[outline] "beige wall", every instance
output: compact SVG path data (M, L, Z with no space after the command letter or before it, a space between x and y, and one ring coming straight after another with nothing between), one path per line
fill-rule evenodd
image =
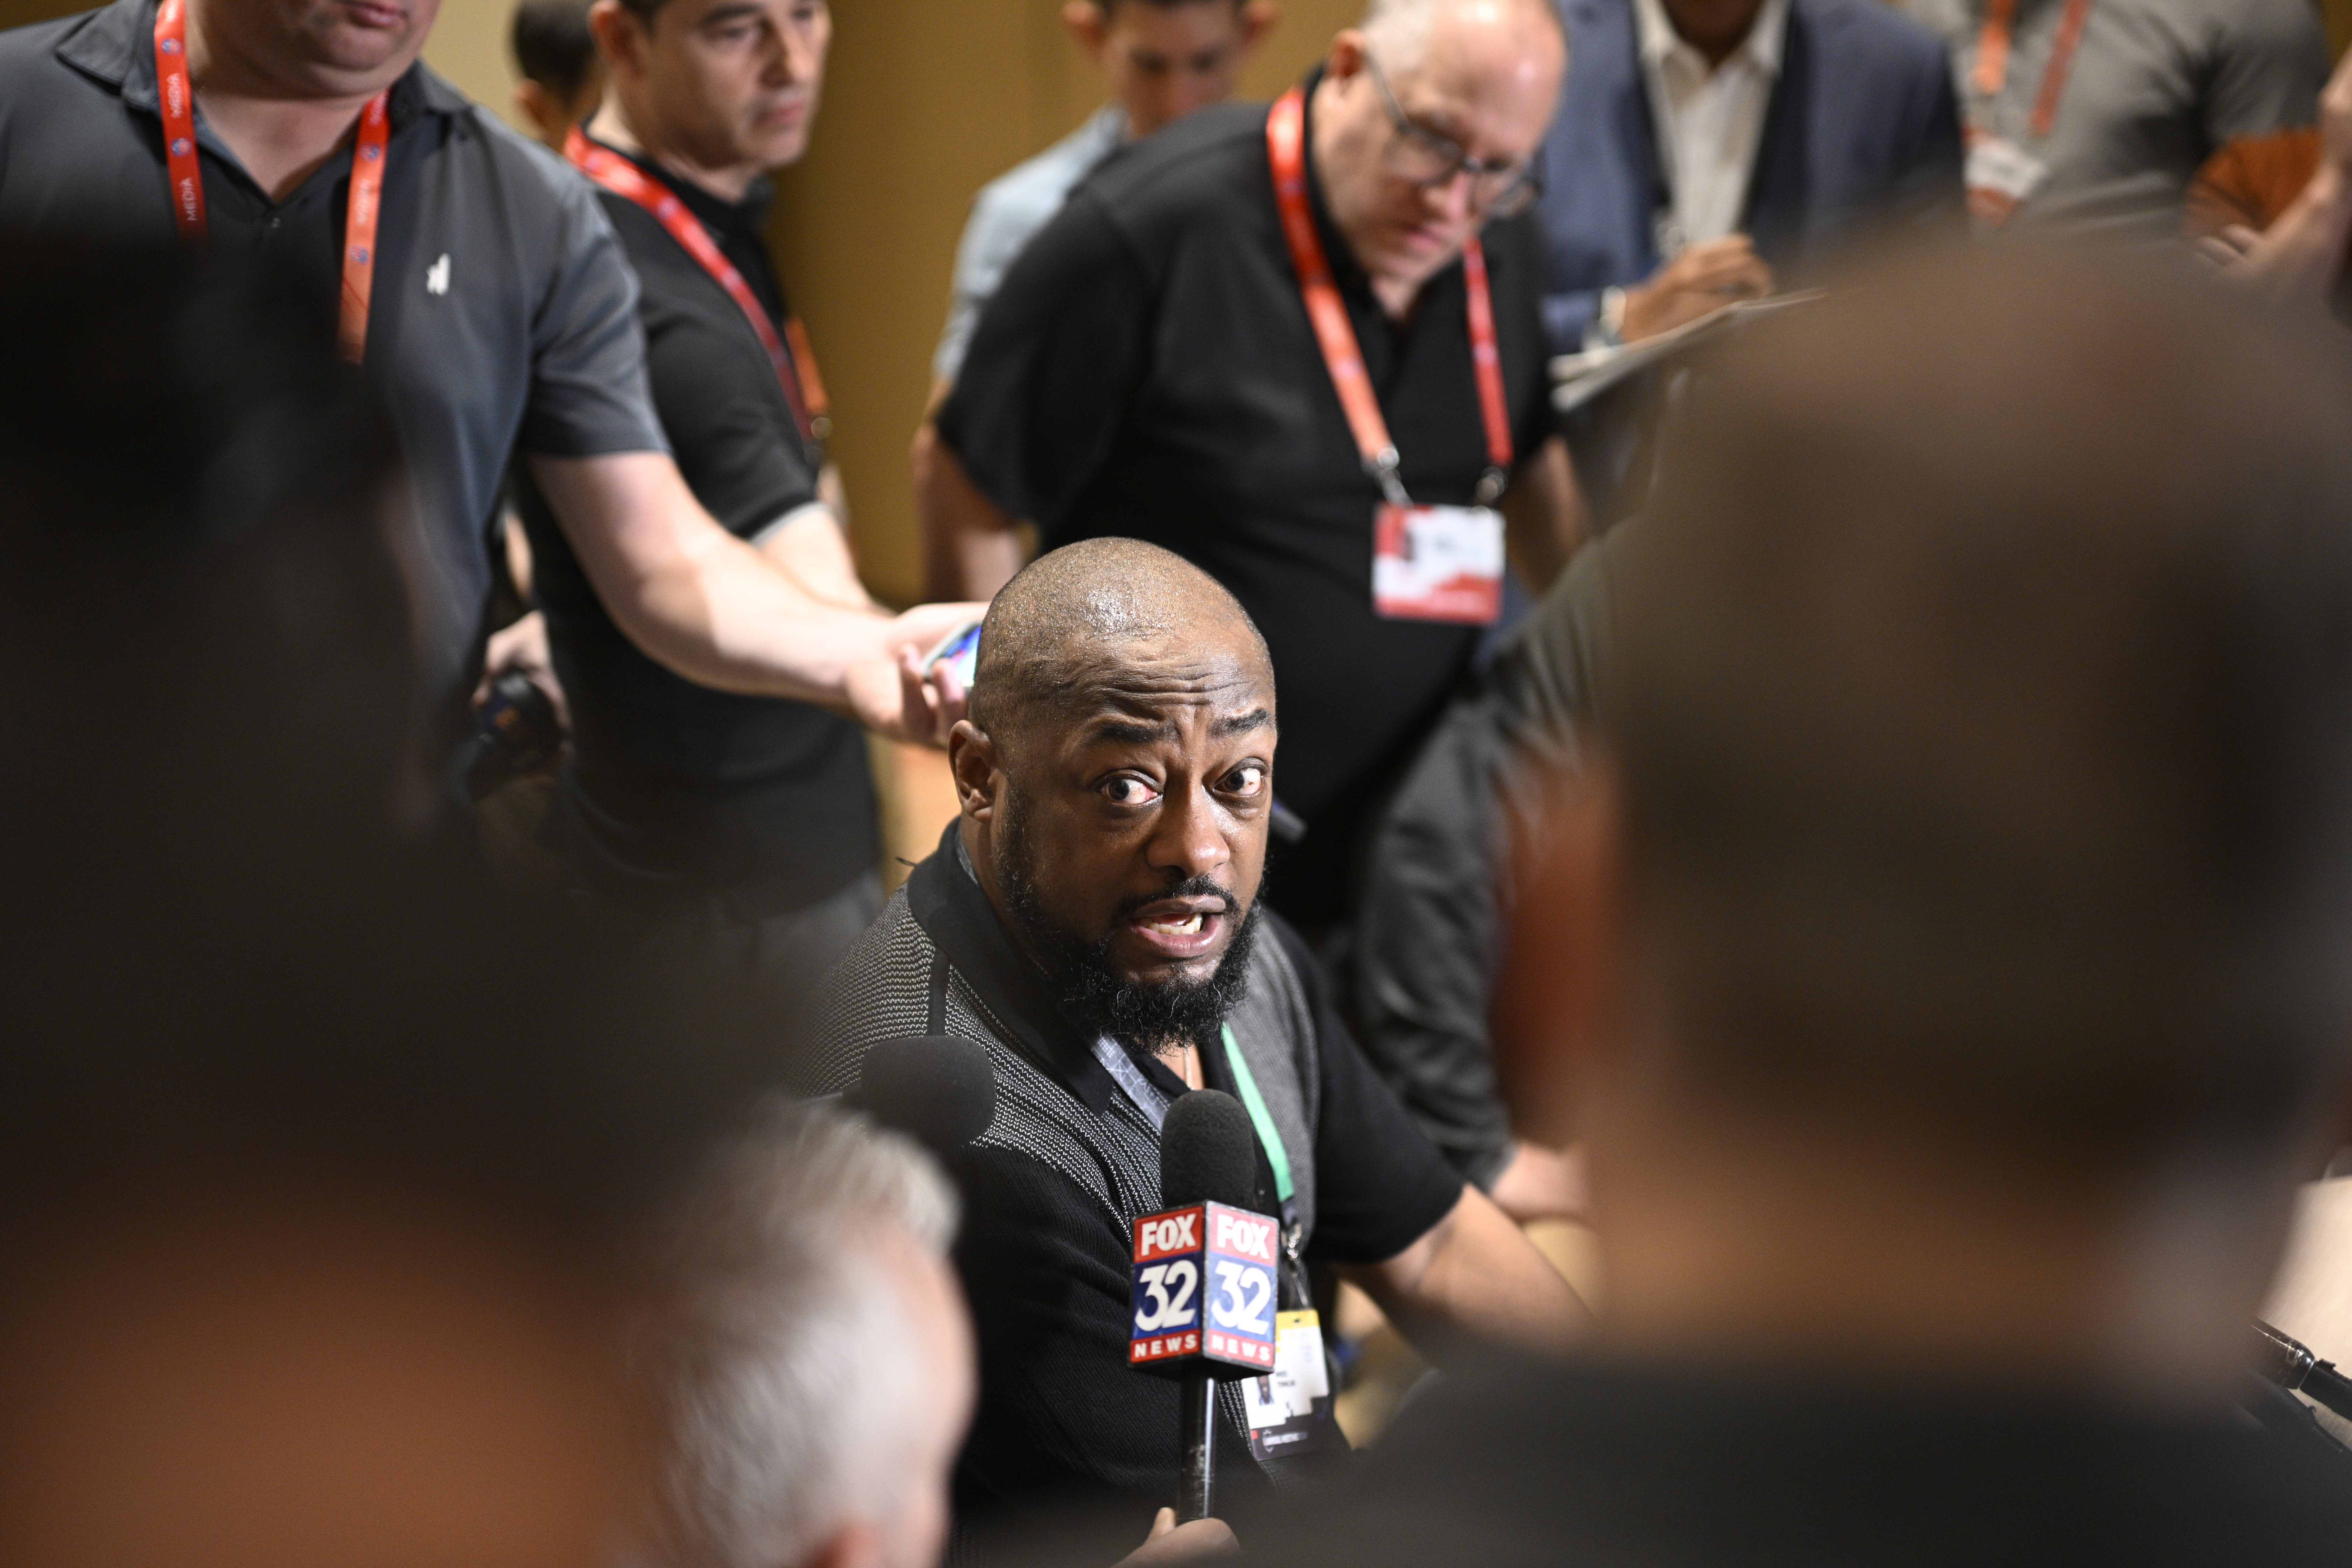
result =
M428 63L470 98L499 111L511 122L517 121L512 100L514 77L506 40L513 0L444 0L425 55Z

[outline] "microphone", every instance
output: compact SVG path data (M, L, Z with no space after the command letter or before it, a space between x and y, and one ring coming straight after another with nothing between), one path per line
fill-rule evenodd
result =
M883 1125L908 1134L939 1153L966 1146L984 1131L993 1119L995 1094L992 1068L985 1048L971 1041L941 1036L887 1038L874 1045L864 1058L859 1083L843 1097L845 1106L866 1113Z
M1274 1369L1279 1227L1276 1219L1250 1209L1257 1190L1254 1132L1247 1113L1236 1099L1204 1089L1182 1095L1171 1106L1161 1127L1161 1212L1139 1218L1134 1224L1131 1280L1130 1366L1182 1379L1179 1521L1208 1517L1213 1509L1216 1381L1265 1374Z
M1257 1189L1255 1134L1245 1109L1232 1096L1212 1089L1179 1096L1169 1108L1161 1129L1160 1170L1162 1205L1170 1210L1212 1202L1245 1209L1254 1205Z

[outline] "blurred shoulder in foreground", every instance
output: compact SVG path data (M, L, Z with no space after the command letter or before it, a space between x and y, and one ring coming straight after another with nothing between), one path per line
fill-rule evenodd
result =
M1596 1353L1582 1366L1456 1383L1411 1410L1343 1495L1241 1535L1269 1560L1347 1563L2323 1563L2352 1537L2352 1456L2245 1417L2250 1327L2277 1267L2295 1193L2345 1139L2352 998L2352 388L2329 344L2181 271L2020 250L2001 257L1901 258L1758 337L1696 401L1684 458L1617 563L1611 650L1580 784L1554 804L1553 853L1528 895L1552 1027L1517 1077L1588 1154L1605 1274Z
M52 237L0 239L0 330L14 372L0 381L0 532L10 563L0 582L0 986L8 997L5 1092L0 1092L0 1239L9 1260L0 1314L0 1560L66 1564L536 1563L595 1560L635 1509L636 1473L617 1353L625 1239L746 1098L760 1058L712 998L674 995L572 943L500 918L431 849L411 582L391 521L406 500L399 453L372 395L321 340L308 305L268 268L205 262L178 248L103 250Z

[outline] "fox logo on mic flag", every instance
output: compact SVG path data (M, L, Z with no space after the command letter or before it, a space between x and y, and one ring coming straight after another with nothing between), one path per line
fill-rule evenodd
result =
M1272 1218L1217 1203L1205 1203L1139 1218L1134 1224L1131 1282L1130 1364L1153 1370L1202 1362L1260 1374L1275 1365L1277 1226Z

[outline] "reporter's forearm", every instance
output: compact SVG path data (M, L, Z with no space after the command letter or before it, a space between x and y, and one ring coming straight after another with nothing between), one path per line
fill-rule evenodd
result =
M672 562L614 594L599 588L616 623L648 656L696 683L740 694L799 699L849 711L845 688L851 668L864 660L889 657L893 645L891 618L877 609L829 603L794 584L758 552L724 533L680 551Z
M794 510L756 541L761 553L784 570L813 598L846 609L880 612L858 575L855 558L837 514L825 503L815 503Z
M1021 539L1015 521L973 484L957 457L939 437L935 427L927 421L917 432L911 456L915 494L922 537L926 596L935 600L985 600L992 597L1024 564Z
M878 613L821 603L747 543L721 528L698 506L667 454L639 452L576 458L529 458L530 466L602 603L624 633L647 655L689 680L737 693L793 698L843 707L847 673L861 662L890 655L892 622Z

